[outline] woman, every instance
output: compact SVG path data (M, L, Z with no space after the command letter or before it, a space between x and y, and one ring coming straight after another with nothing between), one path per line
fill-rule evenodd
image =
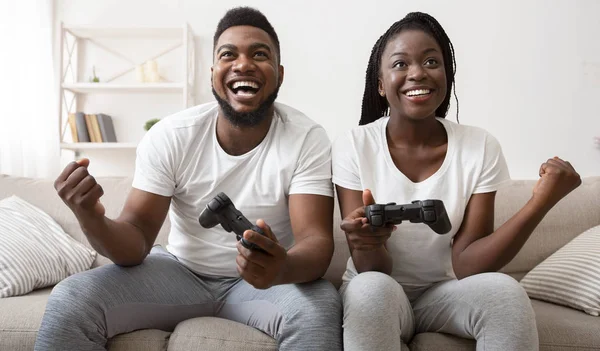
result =
M423 13L412 13L391 26L374 46L367 70L360 126L337 139L333 148L333 175L343 220L341 226L346 234L351 254L340 290L344 300L344 350L400 350L401 340L407 344L415 333L441 332L477 340L477 350L538 350L538 338L534 313L525 292L514 278L496 272L513 258L548 211L559 201L581 183L580 177L569 163L555 157L541 165L539 180L530 199L521 210L494 231L494 202L496 191L511 178L498 141L484 130L445 120L454 81L454 56L453 47L443 28L433 17ZM404 222L396 226L371 227L365 217L364 205L393 202L402 204L424 199L439 199L444 202L452 227L450 233L439 235L423 224Z

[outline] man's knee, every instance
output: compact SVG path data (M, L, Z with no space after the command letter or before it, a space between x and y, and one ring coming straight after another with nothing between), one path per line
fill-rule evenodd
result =
M324 279L320 279L315 281L307 283L290 285L285 288L292 288L287 292L286 301L282 307L286 320L291 321L309 320L312 324L316 323L326 325L334 322L338 323L341 318L342 308L341 297L333 285L328 281Z
M331 282L324 279L321 279L308 283L306 293L301 294L301 300L303 303L301 307L306 308L312 312L317 313L320 311L329 311L328 313L333 314L333 318L338 311L341 315L342 305L342 301L340 295Z
M73 275L61 281L53 288L48 301L48 308L61 309L67 306L69 311L77 311L79 306L89 308L104 295L94 277L96 275L96 270L90 270Z

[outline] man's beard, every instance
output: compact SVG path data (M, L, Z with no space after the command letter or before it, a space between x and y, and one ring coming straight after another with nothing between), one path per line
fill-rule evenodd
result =
M235 111L230 104L219 96L213 86L212 92L220 107L226 119L232 123L235 127L253 127L258 125L266 118L269 111L277 97L279 89L279 87L263 102L259 106L256 110L248 112L242 112L242 113Z

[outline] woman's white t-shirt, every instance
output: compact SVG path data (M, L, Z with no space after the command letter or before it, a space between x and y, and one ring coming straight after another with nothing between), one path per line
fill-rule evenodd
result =
M463 125L441 118L436 118L446 129L448 140L447 152L440 169L427 179L415 184L397 169L391 157L387 144L386 129L389 117L383 117L369 124L354 128L335 140L332 150L332 161L333 183L344 188L361 191L369 188L372 192L376 203L387 203L408 204L414 200L439 199L443 201L453 229L445 235L438 235L425 224L402 222L387 242L387 248L393 259L393 270L391 276L402 285L407 294L420 291L434 283L445 280L455 278L451 258L452 239L462 224L465 209L472 194L494 192L511 178L499 143L491 134L477 127ZM357 274L351 257L347 265L347 271L343 279L347 281Z

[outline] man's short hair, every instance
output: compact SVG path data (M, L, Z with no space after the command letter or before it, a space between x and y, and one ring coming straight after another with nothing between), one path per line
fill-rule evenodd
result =
M252 26L263 30L270 36L276 47L278 62L281 62L280 47L278 37L273 27L264 15L259 11L250 7L238 7L228 10L224 16L219 22L214 36L213 45L213 50L215 50L219 38L224 31L233 26Z

